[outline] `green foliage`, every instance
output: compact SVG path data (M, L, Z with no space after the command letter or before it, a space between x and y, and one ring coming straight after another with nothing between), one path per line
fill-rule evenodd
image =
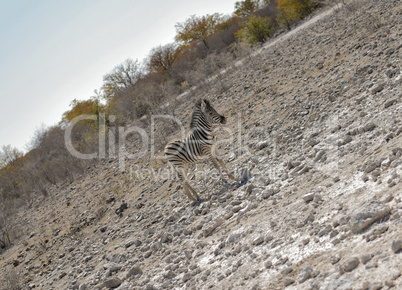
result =
M97 120L92 120L88 119L81 121L86 125L93 127L97 126L99 120L100 114L106 110L106 106L100 102L99 98L94 97L87 100L81 101L74 99L70 105L71 109L63 114L61 124L66 125L77 117L84 115L95 115L98 117Z
M273 27L273 23L272 19L262 17L253 15L248 21L244 24L242 29L237 32L237 37L250 44L254 44L261 43L265 42L267 38L271 35Z
M107 106L100 102L99 98L94 97L88 100L81 101L74 99L70 105L72 108L64 113L60 125L64 128L72 124L74 125L71 136L70 137L75 149L82 153L90 151L97 147L99 136L103 136L107 134L107 128L105 125L108 118L107 110ZM83 116L88 114L88 118L78 119ZM58 130L58 128L54 128L53 131Z
M283 25L290 29L292 24L298 20L304 17L312 12L316 6L315 1L307 0L276 0L277 4L278 4L277 8L280 12L277 19L278 23Z
M220 13L215 13L215 14L198 17L195 15L190 16L185 22L176 24L176 35L175 40L180 43L188 47L192 43L198 41L202 41L206 48L209 49L207 38L216 32L217 25L222 21L222 17Z

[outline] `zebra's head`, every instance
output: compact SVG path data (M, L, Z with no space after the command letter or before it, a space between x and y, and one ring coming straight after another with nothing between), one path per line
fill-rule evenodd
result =
M201 110L206 117L209 122L213 123L217 123L226 124L226 118L222 115L219 114L211 105L209 101L205 99L200 99L202 100L199 100L201 106Z

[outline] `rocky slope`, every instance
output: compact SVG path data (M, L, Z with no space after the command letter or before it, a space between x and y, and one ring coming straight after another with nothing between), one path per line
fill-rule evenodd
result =
M193 184L205 201L199 204L190 204L175 180L171 180L164 172L165 163L148 158L126 161L127 169L121 173L117 159L105 160L71 184L65 184L51 190L51 196L19 214L20 221L29 232L23 240L0 256L2 287L6 289L19 285L24 289L168 289L172 288L217 289L371 289L402 288L402 66L402 2L390 0L378 1L355 1L284 40L265 47L256 54L250 54L240 67L229 70L203 92L199 90L182 97L179 118L188 123L194 99L207 96L218 111L228 117L228 124L218 132L221 152L228 167L238 179L251 177L244 186L225 187L215 178L216 171L206 162L192 169Z

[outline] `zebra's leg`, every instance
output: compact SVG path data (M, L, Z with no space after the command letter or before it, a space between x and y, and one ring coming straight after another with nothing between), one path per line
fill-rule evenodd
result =
M188 187L189 186L187 182L184 181L183 183L183 187L184 191L188 197L190 199L188 200L195 201L195 199L192 194Z
M185 167L181 167L181 171L183 180L183 187L185 192L190 200L195 201L199 200L199 197L195 190L191 187L188 181L187 174L187 165L183 166Z
M224 163L222 159L217 158L217 160L218 162L227 174L228 176L231 180L235 180L234 176L229 172Z
M227 181L224 177L222 173L218 162L216 158L215 158L211 153L208 157L211 162L212 162L214 166L218 171L220 176L223 183L227 183Z
M226 166L221 158L218 153L216 146L215 145L211 147L212 157L216 159L216 160L219 164L224 170L230 179L235 180L234 176L229 172Z

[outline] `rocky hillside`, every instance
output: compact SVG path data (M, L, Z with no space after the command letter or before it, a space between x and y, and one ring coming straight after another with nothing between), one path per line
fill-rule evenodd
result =
M221 186L210 163L202 163L192 169L192 183L205 200L197 205L189 203L178 182L160 174L166 165L149 157L139 160L127 160L124 173L119 170L118 160L105 160L72 183L52 188L50 196L19 213L18 220L27 233L21 241L0 255L1 289L172 289L389 289L402 289L402 35L402 2L394 0L357 0L324 17L314 16L315 23L279 41L274 40L256 53L252 53L238 66L218 76L204 87L181 97L179 118L188 124L195 98L208 97L216 109L228 117L228 123L216 134L222 141L220 150L228 167L239 180L249 178L246 185Z

